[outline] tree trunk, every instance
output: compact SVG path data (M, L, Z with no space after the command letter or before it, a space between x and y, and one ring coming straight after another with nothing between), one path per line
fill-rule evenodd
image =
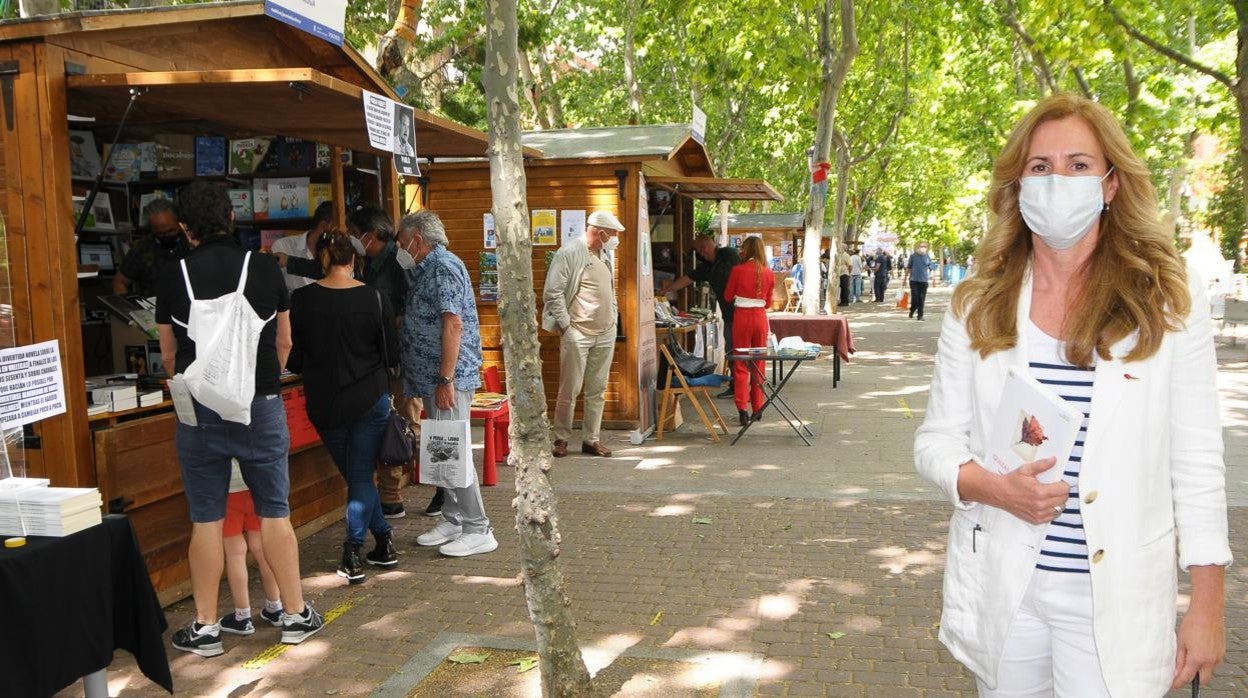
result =
M561 697L588 696L594 687L580 654L571 607L558 559L561 543L553 489L547 476L552 457L540 358L529 225L517 95L518 26L516 0L487 0L485 7L486 57L482 80L487 102L492 209L499 238L498 259L500 273L499 306L511 417L510 435L516 482L516 523L521 545L521 570L525 585L525 595L539 650L543 695Z
M19 11L20 17L24 18L59 14L61 11L58 0L19 0Z
M840 47L834 47L832 38L833 0L824 0L819 12L819 50L822 72L820 97L814 146L815 162L830 162L836 106L850 67L859 50L854 13L854 0L840 0ZM805 278L815 282L805 284L802 296L805 314L819 313L819 290L818 277L820 248L825 216L826 196L817 196L812 188L805 220L805 230L802 260ZM835 263L838 244L833 239L829 262ZM829 283L832 278L833 269L829 269ZM828 299L834 295L829 290Z
M405 48L415 40L423 0L402 0L393 25L378 41L377 62L376 68L383 79L392 84L402 65Z
M565 124L562 106L562 101L545 48L538 53L539 66L538 71L542 81L543 88L541 101L545 108L547 115L546 119L552 128L563 128Z
M517 52L520 71L522 90L527 101L534 114L534 121L540 129L550 129L549 115L540 107L541 91L536 82L529 59L525 51L521 50Z
M641 123L641 90L636 74L635 34L638 10L637 5L640 0L628 0L626 7L626 18L624 44L624 73L629 99L629 125L636 125Z

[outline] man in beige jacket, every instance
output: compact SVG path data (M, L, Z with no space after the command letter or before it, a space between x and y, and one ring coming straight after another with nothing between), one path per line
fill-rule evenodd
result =
M612 213L599 210L588 217L584 238L568 242L556 253L547 274L543 295L542 329L560 334L560 382L555 411L553 456L560 457L567 455L576 398L584 387L584 408L582 453L608 458L612 453L600 442L600 430L605 400L604 396L617 334L617 308L615 294L613 254L624 226Z

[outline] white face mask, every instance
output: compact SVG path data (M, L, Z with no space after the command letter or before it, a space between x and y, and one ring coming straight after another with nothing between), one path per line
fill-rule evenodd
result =
M365 248L363 244L359 239L354 237L350 237L350 241L353 248L358 256L362 257L366 256Z
M619 238L618 234L608 238L605 242L602 249L607 252L612 252L619 247Z
M402 269L407 270L414 268L416 265L416 261L409 251L400 246L396 251L396 261Z
M1105 207L1101 183L1113 170L1112 166L1104 177L1051 175L1027 177L1020 179L1019 205L1021 214L1028 227L1039 236L1049 248L1063 250L1072 247L1088 233L1099 218Z

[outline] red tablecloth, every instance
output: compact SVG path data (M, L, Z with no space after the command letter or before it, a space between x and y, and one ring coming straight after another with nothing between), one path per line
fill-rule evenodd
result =
M768 315L770 328L778 340L791 336L798 336L809 342L814 342L824 346L835 346L837 353L843 361L848 361L855 349L847 317L843 315L804 315L792 313L773 313Z

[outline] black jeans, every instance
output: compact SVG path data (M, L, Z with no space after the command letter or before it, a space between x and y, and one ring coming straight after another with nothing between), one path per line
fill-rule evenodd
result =
M914 317L917 312L918 318L923 319L925 300L928 287L928 282L921 282L910 280L910 317Z
M876 302L883 302L889 278L886 273L877 273L873 280L874 294Z

